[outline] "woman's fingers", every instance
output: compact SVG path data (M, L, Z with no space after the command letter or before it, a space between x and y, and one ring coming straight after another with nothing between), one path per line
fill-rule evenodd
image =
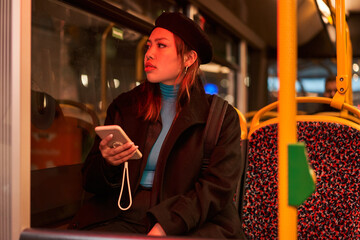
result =
M112 149L114 154L114 155L111 156L111 161L112 161L114 165L118 165L130 159L135 153L138 148L138 146L135 146L134 143L130 142Z
M108 148L109 148L108 144L113 137L113 134L109 134L108 136L103 139L102 140L99 145L100 152L101 151L102 151Z
M122 163L130 159L135 153L139 146L135 146L133 142L128 142L122 145L120 145L114 148L109 147L108 145L113 136L110 133L110 135L103 139L100 143L99 148L101 152L103 157L105 158L107 163L114 166L120 165Z

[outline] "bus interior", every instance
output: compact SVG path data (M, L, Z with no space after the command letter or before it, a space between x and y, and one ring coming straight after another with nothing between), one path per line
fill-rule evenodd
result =
M31 29L28 38L31 49L29 59L30 75L25 78L31 83L25 88L31 100L25 107L30 109L28 119L30 138L27 142L31 149L18 161L29 161L29 169L21 169L29 173L28 190L29 220L20 236L4 230L2 239L127 239L137 239L137 237L94 234L93 236L67 232L68 223L84 202L93 196L82 189L81 176L81 167L92 146L95 135L94 127L104 124L107 108L115 97L141 84L145 77L143 69L144 44L153 27L154 21L163 11L180 11L196 21L209 36L214 48L214 56L212 62L201 67L201 79L208 94L216 94L225 99L245 116L244 121L250 134L260 127L252 124L278 118L275 104L260 115L259 110L278 101L280 89L279 68L278 1L272 0L130 0L32 0L28 12L31 17ZM297 53L295 89L298 115L313 115L323 103L330 104L327 100L309 102L300 99L307 97L315 98L324 96L326 78L338 76L338 59L336 30L335 0L296 0L296 38ZM348 86L341 109L333 108L331 115L335 117L345 116L360 131L360 118L357 114L360 108L360 0L337 1L344 2L349 51L347 57ZM7 106L1 106L3 125L14 127L11 116L6 118ZM4 165L2 172L6 176L7 163L13 158L3 150ZM5 133L11 130L1 130L3 142L7 142ZM260 237L252 234L253 229L247 232L249 239ZM245 212L249 207L238 212L249 218ZM359 237L359 228L357 232L349 235ZM11 79L3 84L11 86ZM357 202L356 209L359 214L360 207ZM2 102L8 101L4 94ZM1 64L8 58L4 55ZM6 12L5 3L1 11ZM293 40L290 35L285 41ZM7 207L1 206L0 213ZM9 143L6 147L15 148ZM5 187L6 178L1 188ZM5 214L2 221L7 221ZM359 215L356 219L360 225ZM10 4L12 0L4 0Z

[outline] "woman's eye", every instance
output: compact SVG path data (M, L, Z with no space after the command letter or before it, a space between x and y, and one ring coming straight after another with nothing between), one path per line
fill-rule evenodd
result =
M167 47L166 46L166 45L161 43L158 43L158 47L161 48Z

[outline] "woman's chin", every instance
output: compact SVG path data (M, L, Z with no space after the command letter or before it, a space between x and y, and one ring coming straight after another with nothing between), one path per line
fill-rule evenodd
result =
M157 83L162 82L160 80L156 79L149 77L151 78L147 77L147 80L151 83Z

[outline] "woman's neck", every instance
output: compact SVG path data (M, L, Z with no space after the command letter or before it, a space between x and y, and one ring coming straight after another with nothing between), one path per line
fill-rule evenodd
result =
M158 84L160 85L161 94L163 99L174 99L178 96L177 95L179 89L179 85L167 85L162 83Z

